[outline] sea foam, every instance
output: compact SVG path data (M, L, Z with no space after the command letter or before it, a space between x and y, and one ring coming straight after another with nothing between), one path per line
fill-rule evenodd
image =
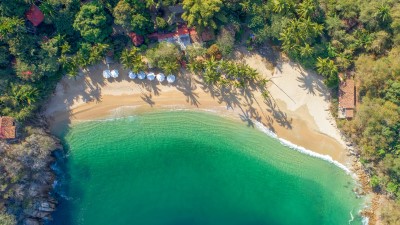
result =
M268 136L278 140L279 142L285 146L302 153L310 156L324 160L331 163L335 165L346 172L347 174L352 175L353 175L350 169L345 166L337 161L333 160L331 156L318 153L312 151L301 146L296 145L287 140L278 137L277 134L270 130L261 123L261 122L253 120L253 122L258 129L264 133L268 135Z
M299 152L310 156L324 160L335 165L346 172L348 174L353 176L354 177L355 175L351 170L344 165L340 163L337 161L333 160L331 156L327 155L320 154L312 151L301 146L296 145L287 140L278 137L277 134L272 131L263 125L261 122L253 120L254 123L257 129L268 135L268 136L278 140L281 144ZM364 225L368 225L369 223L369 219L370 218L362 216L362 224ZM350 225L351 223L354 219L354 218L351 211L350 214L352 219L349 222Z

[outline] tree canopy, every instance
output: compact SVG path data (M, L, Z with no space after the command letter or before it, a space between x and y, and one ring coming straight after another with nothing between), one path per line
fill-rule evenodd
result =
M188 26L196 26L201 29L208 27L215 29L217 28L217 18L221 16L221 8L224 3L220 0L184 0L182 4L185 11L182 16L183 19L188 22Z
M77 14L73 24L74 29L80 32L81 36L87 41L93 43L101 43L111 34L112 30L110 21L111 19L104 9L100 4L96 3L90 3L82 6Z

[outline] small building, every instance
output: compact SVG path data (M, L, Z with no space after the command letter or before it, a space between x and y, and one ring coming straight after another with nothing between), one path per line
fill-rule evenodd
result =
M141 45L142 43L143 45L144 40L143 36L137 34L133 32L131 32L127 35L131 38L133 44L137 47Z
M16 138L16 124L14 118L6 116L2 116L1 118L0 116L0 139L12 139Z
M44 19L44 15L39 8L39 7L33 4L26 13L26 18L36 27L42 23Z
M189 32L191 30L184 25L179 27L178 28L175 32L167 33L153 33L148 36L151 39L158 40L156 41L161 42L165 41L171 43L177 44L183 50L185 50L188 45L191 45L190 37Z
M197 29L191 28L189 29L189 33L192 43L200 42L198 43L210 41L215 39L215 35L213 31L209 29L206 29L202 31L201 35L198 34L196 30Z
M339 99L338 114L338 118L343 118L350 119L354 117L354 113L356 102L356 98L355 93L356 95L355 88L355 83L353 79L348 78L346 79L341 79L339 86Z

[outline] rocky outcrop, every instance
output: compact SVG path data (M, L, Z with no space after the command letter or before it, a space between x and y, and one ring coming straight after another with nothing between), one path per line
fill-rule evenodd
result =
M0 190L0 202L4 202L6 212L14 215L17 220L18 224L31 225L39 225L44 223L44 221L51 219L51 213L56 210L57 201L51 195L55 178L54 173L51 168L51 164L55 161L51 154L54 150L60 147L58 140L39 128L26 128L27 136L18 143L14 144L4 143L0 143L0 147L4 150L0 150L0 157L2 161L0 168L1 173L7 176L0 176L0 182L3 186Z

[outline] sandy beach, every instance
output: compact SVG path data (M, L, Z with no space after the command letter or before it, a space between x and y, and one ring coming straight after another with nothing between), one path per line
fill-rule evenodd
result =
M282 57L278 59L273 70L262 56L256 53L250 53L242 49L237 55L238 60L242 60L259 71L261 75L270 80L267 86L271 98L264 99L258 90L233 90L205 85L199 77L184 71L178 75L176 83L170 85L165 82L142 80L130 80L127 75L127 71L118 64L112 64L109 68L120 70L119 78L106 80L102 76L102 70L107 67L102 63L84 70L82 75L75 79L65 78L58 84L55 92L47 104L44 113L49 120L53 132L63 129L70 124L79 121L110 117L117 117L154 110L177 109L205 110L232 117L252 125L251 119L261 122L280 137L318 153L331 156L336 161L349 165L346 148L334 121L329 111L329 92L316 74L306 71L297 65Z

